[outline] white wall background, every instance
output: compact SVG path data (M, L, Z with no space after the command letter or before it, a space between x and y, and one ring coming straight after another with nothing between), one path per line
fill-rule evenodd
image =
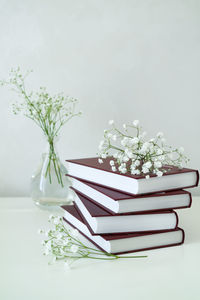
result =
M28 81L29 88L35 89L42 85L54 92L62 91L80 99L80 108L85 113L81 118L73 120L63 128L58 147L62 159L92 156L96 154L98 144L109 119L115 119L118 125L138 118L151 136L160 131L164 132L170 144L184 147L191 160L189 165L194 168L200 168L200 136L199 132L200 122L200 1L196 0L81 0L20 0L0 0L0 78L6 77L11 67L20 66L24 71L31 68L35 70ZM45 144L41 131L31 121L19 116L13 116L10 109L10 101L17 98L5 88L0 88L0 196L29 195L29 179L39 160ZM194 193L200 194L200 190L195 188Z

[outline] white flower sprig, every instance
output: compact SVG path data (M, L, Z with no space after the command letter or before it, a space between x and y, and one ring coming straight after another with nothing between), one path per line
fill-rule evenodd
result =
M138 120L133 121L132 124L123 124L123 129L121 130L116 127L114 121L110 119L109 124L112 128L108 130L104 130L104 138L99 145L99 157L98 162L101 164L105 158L111 156L110 165L113 172L119 171L121 173L125 174L129 172L134 175L144 175L148 180L151 174L155 174L159 177L163 175L163 173L167 172L166 166L175 166L179 168L183 168L183 163L186 163L190 160L183 154L184 150L183 147L173 149L172 147L167 145L162 131L157 133L156 137L149 139L150 140L145 139L146 133L139 124Z
M53 225L53 229L47 230L46 232L40 228L38 231L39 234L44 234L48 238L42 241L42 245L44 246L44 250L43 254L48 255L52 257L51 263L57 260L64 260L66 265L70 266L73 262L79 259L83 258L87 258L101 260L114 260L122 258L143 258L148 256L121 256L108 253L102 251L97 249L93 248L87 246L79 240L79 234L78 230L74 229L67 229L65 226L63 221L61 217L51 215L49 218L49 222Z
M11 69L8 80L0 80L0 85L6 85L10 87L23 101L18 101L12 105L14 115L15 114L22 114L26 117L30 119L37 125L41 128L48 142L50 151L49 152L49 158L48 163L46 167L45 173L45 177L49 177L49 182L52 183L51 168L54 168L58 182L62 187L64 186L60 167L60 163L58 158L56 154L54 143L55 139L58 135L62 127L73 117L81 115L81 112L76 112L76 105L78 100L69 96L66 96L62 93L54 95L49 94L45 87L40 87L39 92L28 92L26 88L25 81L26 77L33 71L29 71L24 74L21 71L19 67L15 69Z

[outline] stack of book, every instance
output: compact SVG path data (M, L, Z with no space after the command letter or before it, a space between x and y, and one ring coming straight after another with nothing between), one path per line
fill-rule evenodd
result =
M63 206L64 212L64 220L76 229L100 249L109 253L118 254L178 245L184 243L184 230L178 227L178 216L174 209L189 208L192 202L191 193L182 189L198 186L199 175L197 170L183 168L179 169L171 166L166 166L166 172L161 178L153 175L148 179L140 175L122 174L118 172L112 172L110 168L110 158L105 159L102 164L98 164L98 157L85 159L67 160L69 175L72 179L72 188L75 193L75 200L73 205L67 206Z

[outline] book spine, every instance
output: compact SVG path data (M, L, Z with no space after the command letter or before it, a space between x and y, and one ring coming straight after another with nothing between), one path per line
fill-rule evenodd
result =
M174 229L178 227L179 220L178 215L175 211L172 212L175 214L176 218L176 224Z

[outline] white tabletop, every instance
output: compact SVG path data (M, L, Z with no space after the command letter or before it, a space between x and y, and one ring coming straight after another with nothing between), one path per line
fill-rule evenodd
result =
M21 300L25 299L29 300L52 299L85 299L144 300L142 299L155 300L191 299L193 300L200 299L200 198L195 197L193 200L192 208L188 209L179 210L180 221L179 225L185 230L186 234L185 244L181 246L141 252L141 254L147 254L149 258L141 259L128 259L113 261L98 261L88 260L78 262L74 264L72 270L66 270L62 263L58 263L48 266L48 259L42 255L41 237L37 233L38 228L48 228L49 224L47 221L50 212L37 208L29 198L0 198L0 235L1 239L0 244L0 299L5 300Z

